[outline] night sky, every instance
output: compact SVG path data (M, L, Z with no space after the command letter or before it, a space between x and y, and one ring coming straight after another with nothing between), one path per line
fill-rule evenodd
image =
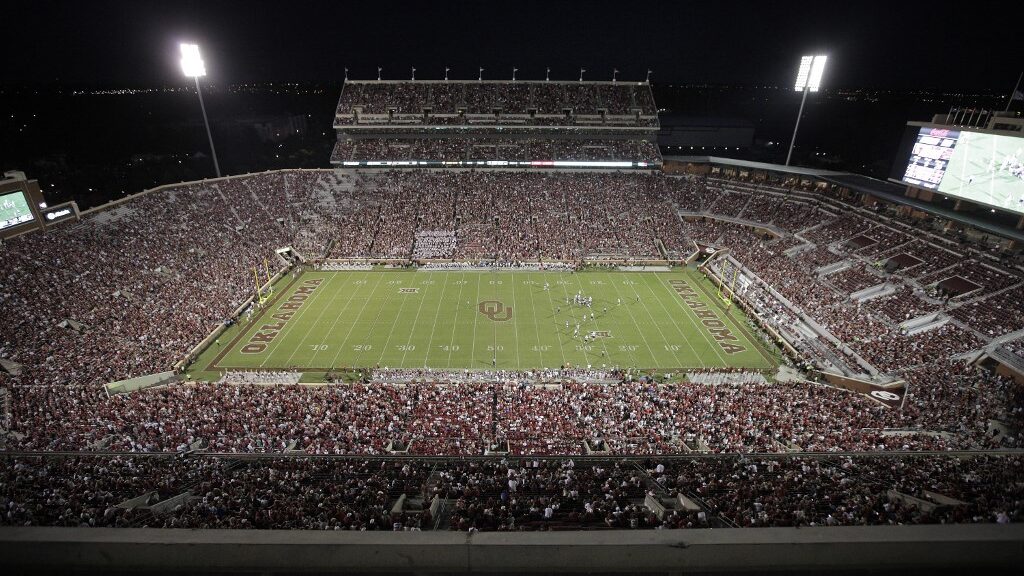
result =
M201 44L212 83L283 81L339 81L347 65L351 78L376 78L376 65L384 66L384 78L408 78L410 66L417 66L417 79L440 78L446 65L452 67L451 78L476 78L478 65L486 67L485 78L509 78L515 65L520 79L543 79L545 66L552 67L552 79L577 79L581 65L587 69L586 79L610 79L612 68L620 69L620 79L643 79L647 67L654 68L653 81L663 83L790 84L801 53L823 52L831 56L824 83L833 87L973 89L1009 91L1020 70L1021 45L1011 28L990 27L994 13L1018 22L1022 12L1011 2L973 1L953 9L942 2L727 1L623 2L480 2L162 1L88 1L75 2L21 1L6 4L2 83L93 83L135 87L181 83L177 44L187 39Z

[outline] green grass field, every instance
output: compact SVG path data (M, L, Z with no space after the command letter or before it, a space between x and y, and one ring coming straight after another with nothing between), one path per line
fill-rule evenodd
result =
M353 367L428 367L438 369L491 369L523 369L577 366L672 369L704 367L743 367L766 370L778 364L749 331L741 310L726 308L712 284L696 271L660 273L594 272L568 273L541 272L383 271L308 272L279 283L273 301L250 322L244 320L201 355L194 368L209 371L229 369L289 369L323 371ZM591 309L565 302L578 292L594 298ZM599 336L588 343L581 336L593 332ZM581 337L572 335L579 322Z

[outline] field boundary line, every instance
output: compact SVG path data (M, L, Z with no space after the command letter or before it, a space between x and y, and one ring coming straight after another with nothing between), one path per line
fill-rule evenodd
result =
M516 368L521 370L521 362L519 350L518 321L518 316L514 311L512 320L515 338L515 344L517 364ZM516 280L513 271L512 278L512 288L513 310L518 310L518 307L516 303L515 290L515 284Z

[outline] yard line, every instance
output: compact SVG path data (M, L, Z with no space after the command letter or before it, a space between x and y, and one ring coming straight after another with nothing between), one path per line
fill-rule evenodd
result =
M406 341L406 348L401 356L401 365L402 367L406 366L406 357L409 356L409 348L413 335L416 331L416 323L420 321L420 313L423 312L423 300L426 300L427 291L425 290L422 292L417 292L420 296L420 304L416 309L416 318L413 319L413 324L409 329L409 335L410 339ZM425 286L434 286L432 284L426 284ZM434 276L428 273L427 272L427 276ZM424 287L424 285L421 281L420 285Z
M604 357L610 361L610 356L607 349L606 345L604 343L603 337L601 345L604 351ZM578 274L575 277L581 292L585 290ZM597 328L596 314L593 321L594 327L596 330ZM584 319L586 316L586 312L584 312Z
M658 330L666 344L665 345L666 349L672 354L679 368L683 366L674 350L672 350L667 337L664 332L654 318L646 304L643 300L638 298L639 301L651 320L651 324ZM651 348L652 356L654 356L654 352ZM642 281L638 283L643 283Z
M543 347L539 332L539 327L536 314L537 314L535 299L533 293L532 285L527 285L532 287L528 291L531 301L531 309L534 326L535 327L536 345L542 367L547 367L544 362L543 353Z
M558 342L559 347L562 358L562 366L566 366L566 359L560 337L558 337L558 318L552 313L552 317L555 328L556 341ZM546 291L552 310L555 308L550 290ZM539 327L538 330L538 343L540 339L539 336ZM561 273L556 277L561 279Z
M435 328L441 305L444 300L444 294L450 274L449 272L444 272L444 283L442 287L442 291L435 314L435 316L426 348L426 354L424 360L424 367L426 367L430 351ZM433 273L428 275L433 279ZM405 358L403 355L403 365ZM415 321L413 326L415 329ZM421 302L421 308L422 306L422 300Z
M382 272L377 272L378 280L370 294L365 298L364 303L349 329L345 337L339 345L338 351L336 353L331 362L331 367L336 365L338 357L342 352L354 328L357 324L362 315L365 310L367 305L372 298L386 274ZM351 364L356 365L355 360Z
M475 352L477 326L479 314L474 314L473 338L472 342L471 355L471 363L476 361ZM483 275L481 272L480 274L476 274L477 278L477 289L476 300L477 304L479 303L480 287L480 279Z
M694 311L683 304L682 299L675 292L670 290L671 298L679 307L683 309L694 329L708 344L722 362L727 368L730 364L722 355L719 351L717 345L710 336L705 331ZM656 297L659 303L676 326L681 331L674 319L669 313L661 299ZM654 295L654 290L646 281L645 284ZM664 288L663 283L656 277L659 287ZM693 278L687 278L687 282L693 282ZM712 303L704 302L710 307Z
M579 350L583 352L585 361L589 366L591 363L589 357L585 348L581 345L577 345ZM575 314L573 311L573 307L576 304L567 304L567 308L570 312L570 314L573 318L573 324L577 323ZM568 302L569 296L564 284L562 284L563 288L563 292L566 296Z
M382 348L381 355L376 363L380 364L387 350L387 348L394 333L394 329L402 318L402 314L405 304L408 300L408 298L403 298L398 312L390 328L387 340ZM405 287L403 281L403 285L399 285L399 293L401 293L401 289ZM422 297L419 304L422 305ZM416 273L410 273L414 275Z
M653 360L654 356L654 351L647 340L646 341L645 331L641 325L637 321L628 305L628 298L625 307L647 348ZM629 352L635 368L641 368L638 361L632 351ZM616 282L612 281L611 282L616 292L617 298L621 301L621 293Z
M260 365L261 368L266 365L283 341L285 341L299 321L312 306L314 300L321 294L328 291L327 288L339 274L332 274L327 281L317 288L313 295L304 302L302 308L291 318L283 331L276 337L276 341L266 355ZM293 291L302 285L301 280ZM323 310L321 310L318 319L323 316ZM307 331L307 335L312 326Z
M327 333L328 338L333 332L334 328L344 312L350 304L355 293L355 289L350 291L349 298L340 312L334 316L334 319ZM306 365L313 367L318 367L315 362L316 358L319 353L319 350L315 351L313 356ZM343 289L335 290L335 294L328 305L329 310L333 305L337 295L341 293ZM304 343L309 334L307 331L307 334L296 348L296 352ZM286 363L292 361L290 356ZM352 273L350 277L354 277L356 273ZM364 272L365 276L369 272Z
M517 360L517 369L521 369L521 361L519 353L518 321L517 320L518 316L514 316L512 319L514 329L516 354ZM510 272L512 278L511 282L512 286L513 308L513 312L518 309L516 304L515 293L515 279L514 272Z
M460 306L458 303L461 299L463 288L466 283L465 278L465 274L463 271L460 281L459 295L456 302L456 309L449 346L447 363L446 368L450 368L451 362L451 357L453 349L456 330L458 326L457 322Z

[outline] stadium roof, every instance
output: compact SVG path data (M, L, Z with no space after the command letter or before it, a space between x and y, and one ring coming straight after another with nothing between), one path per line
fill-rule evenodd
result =
M665 162L671 161L715 164L813 177L842 186L864 194L870 194L888 202L906 205L918 210L946 219L959 222L985 232L1014 240L1018 242L1024 242L1024 231L989 221L969 213L959 212L903 195L905 186L854 173L833 171L782 165L710 156L663 156Z

